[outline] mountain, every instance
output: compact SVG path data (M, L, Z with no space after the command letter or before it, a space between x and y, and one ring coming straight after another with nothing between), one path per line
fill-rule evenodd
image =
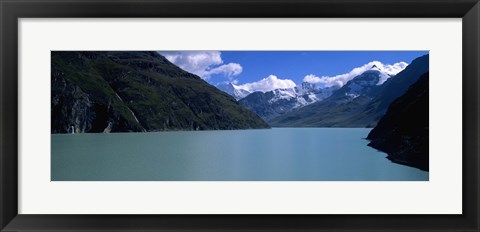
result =
M404 164L428 171L429 167L429 74L426 73L415 83L410 87L406 93L392 102L384 116L380 120L377 125L369 134L367 139L371 141L368 145L372 147L387 153L388 157L392 162Z
M382 86L378 84L383 74L380 71L376 70L374 65L371 69L366 71L349 81L337 91L333 94L330 100L343 101L350 101L360 96L374 97L378 93Z
M267 121L291 111L324 99L330 96L337 87L331 87L322 89L310 83L304 82L301 86L297 86L293 88L283 89L277 89L263 93L264 92L255 92L245 97L239 101L239 103L254 112L263 119Z
M429 71L429 55L424 55L413 60L411 64L401 72L394 77L387 80L383 85L384 86L378 93L372 101L371 100L364 109L364 112L371 118L371 122L377 122L385 113L390 104L396 99L405 93L409 89L411 85L418 81L421 76ZM377 123L373 124L373 126Z
M377 84L381 77L380 72L376 70L368 70L349 81L343 86L337 90L329 97L321 101L299 109L273 119L269 121L270 125L275 126L300 127L304 126L311 127L342 127L342 124L354 117L356 111L366 104L378 93L381 86L377 85ZM363 127L350 122L348 126L357 127Z
M425 55L417 58L401 72L394 76L389 78L381 84L384 77L385 73L379 71L374 67L358 76L352 79L326 99L295 110L273 119L269 121L269 125L277 127L374 127L378 121L384 114L391 102L406 92L410 85L416 82L429 68L429 56Z
M234 98L210 85L197 76L181 69L173 64L156 52L139 51L109 52L51 51L51 58L51 127L52 133L70 133L74 131L78 133L97 132L159 131L170 130L210 130L260 128L268 128L267 124L257 116L237 103Z
M235 85L232 83L221 83L215 86L217 87L217 88L226 93L232 96L237 100L239 100L243 98L252 93L252 92L245 89L240 88L239 86Z

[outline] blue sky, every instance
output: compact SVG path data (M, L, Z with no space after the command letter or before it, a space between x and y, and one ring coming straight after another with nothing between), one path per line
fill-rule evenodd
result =
M275 75L275 80L283 80L287 79L292 81L297 85L301 83L305 80L316 80L305 76L327 79L342 74L347 74L355 68L359 68L373 61L378 61L382 64L387 65L393 65L400 62L404 62L408 64L417 57L428 54L428 51L188 51L180 52L168 51L170 52L159 52L164 55L171 61L187 71L195 73L213 85L223 82L232 82L239 85L255 82Z

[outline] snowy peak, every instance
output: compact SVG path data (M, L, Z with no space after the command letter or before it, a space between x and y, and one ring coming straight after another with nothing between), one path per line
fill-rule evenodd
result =
M284 99L288 100L297 97L297 91L293 88L290 88L286 89L276 89L269 92L272 92L274 97L271 100L270 98L270 102L274 102L279 100Z
M371 70L381 71L379 67L374 64L370 69Z
M285 100L296 99L297 105L293 108L304 106L315 102L320 101L328 97L332 94L334 90L338 89L338 87L330 87L322 89L314 84L306 82L304 82L299 86L295 86L294 88L276 89L266 93L272 92L273 96L269 101L271 103L281 100Z
M370 69L359 75L349 81L340 89L339 94L353 99L360 96L369 96L372 90L378 88L378 84L385 74L380 71Z
M331 86L336 85L340 87L344 86L346 83L362 73L372 71L378 71L382 73L381 78L377 84L381 85L389 78L395 75L405 69L409 65L404 62L399 62L392 64L384 64L379 61L372 61L359 67L353 68L350 72L336 75L332 76L318 76L314 74L310 74L305 76L302 80L312 83L318 83L323 85L321 86Z
M241 86L236 85L232 83L225 82L216 85L217 88L228 94L232 96L237 100L239 100L245 97L254 92L271 93L277 97L271 100L280 99L286 99L295 98L299 96L319 90L320 88L314 84L306 82L304 82L299 86L294 85L296 84L290 85L293 87L285 88L278 88L270 90L251 90L244 88Z
M232 83L221 83L215 86L217 87L217 88L226 93L232 96L237 100L239 100L245 97L251 93L251 91L246 90L239 87L240 86L235 85Z
M293 110L298 109L316 102L321 101L331 96L338 87L332 87L322 88L310 83L305 82L300 85L290 88L280 88L265 92L257 91L240 100L239 103L254 112L265 120L267 121L281 115L289 112Z
M378 77L376 82L373 84L377 85L381 85L387 80L391 77L394 76L379 68L378 66L374 65L373 67L368 70L351 80L352 81L354 81L356 78L364 76L366 74L372 74Z
M380 72L380 78L377 84L377 85L381 85L387 80L403 70L408 66L408 64L404 62L399 62L392 65L388 65L382 64L383 63L376 61L372 61L374 62L370 62L373 64L371 68L367 71L376 71Z

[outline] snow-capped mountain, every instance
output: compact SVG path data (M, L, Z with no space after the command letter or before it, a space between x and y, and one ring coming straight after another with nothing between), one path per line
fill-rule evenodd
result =
M386 77L385 72L372 65L369 69L354 77L347 82L330 96L322 101L310 104L297 110L292 111L268 121L269 125L277 127L374 127L378 121L385 113L390 104L397 98L405 93L410 87L414 83L424 74L429 70L429 57L426 55L417 58L400 72L395 75L386 73L388 78L382 83L382 78Z
M251 91L244 89L243 89L239 86L236 85L232 83L221 83L215 86L217 87L217 88L226 93L232 96L237 100L239 100L245 97L251 93L253 93Z
M289 88L291 93L284 96L284 97L308 94L312 100L317 97L324 98L329 96L329 90L324 93L320 93L315 89L319 89L315 81L304 81L300 86L296 86L294 82L286 79L282 80L271 74L270 76L259 81L240 85L236 85L232 83L225 82L216 85L217 88L233 96L235 99L239 100L254 92L260 91L265 93L270 91L283 90L284 94ZM362 72L357 72L360 71L355 69L350 73L357 73L359 73L345 82L340 81L336 83L337 88L331 88L333 89L337 89L349 84L352 89L352 96L358 95L355 90L360 91L357 89L363 86L367 86L381 85L391 77L395 75L398 72L404 69L407 65L406 63L398 63L394 65L384 65L381 63L376 61L368 63L372 65L359 68ZM369 73L371 72L376 74L379 76L373 80L368 80L364 83L356 77L361 76L364 73ZM329 85L317 80L321 84L325 86L333 86ZM353 82L351 82L354 78L358 79ZM355 86L355 84L359 84L361 86ZM337 76L344 76L345 74Z
M372 68L355 77L349 81L336 92L332 97L333 98L337 99L337 101L341 100L345 100L349 101L356 98L360 96L372 97L381 89L380 87L386 80L392 76L386 73L381 71L375 64ZM381 82L382 84L378 84Z
M324 99L330 96L338 87L321 88L311 83L304 82L301 86L295 86L294 88L278 89L266 92L253 92L238 102L254 112L265 120L267 121L280 115Z
M379 73L379 77L380 77L376 85L381 85L391 77L395 76L398 72L404 69L407 65L406 63L400 63L398 64L399 68L397 69L392 71L392 70L387 69L384 67L380 68L376 65L375 64L367 71L378 71Z
M382 78L382 73L374 68L365 72L349 81L340 89L345 91L344 92L345 95L354 98L365 95L366 96L370 96L372 91L378 88L378 84L381 78Z
M335 102L348 102L360 96L371 98L381 89L380 86L391 77L394 76L391 72L383 67L380 68L374 64L369 68L365 68L363 73L359 74L342 86L335 85L330 87L321 88L316 84L308 82L304 82L300 85L295 86L291 88L279 88L269 91L254 91L245 89L240 86L230 83L223 83L216 86L221 90L233 96L244 106L254 112L267 122L274 118L289 112L328 98L333 98Z
M336 75L334 76L318 76L314 74L310 74L305 76L303 80L310 83L316 83L321 84L324 86L329 86L336 85L341 87L354 78L359 75L369 70L376 70L381 73L381 77L377 84L377 85L381 85L389 78L394 76L406 68L409 65L405 62L400 62L393 64L384 64L378 61L372 61L362 66L354 68L350 72Z

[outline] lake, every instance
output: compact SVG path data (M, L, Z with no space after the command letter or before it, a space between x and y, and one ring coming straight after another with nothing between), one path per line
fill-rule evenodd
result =
M365 140L371 128L275 128L256 130L200 131L151 132L147 133L76 134L51 134L51 181L58 181L381 181L428 181L429 173L418 169L393 163L386 158L386 154L367 146L369 140Z

